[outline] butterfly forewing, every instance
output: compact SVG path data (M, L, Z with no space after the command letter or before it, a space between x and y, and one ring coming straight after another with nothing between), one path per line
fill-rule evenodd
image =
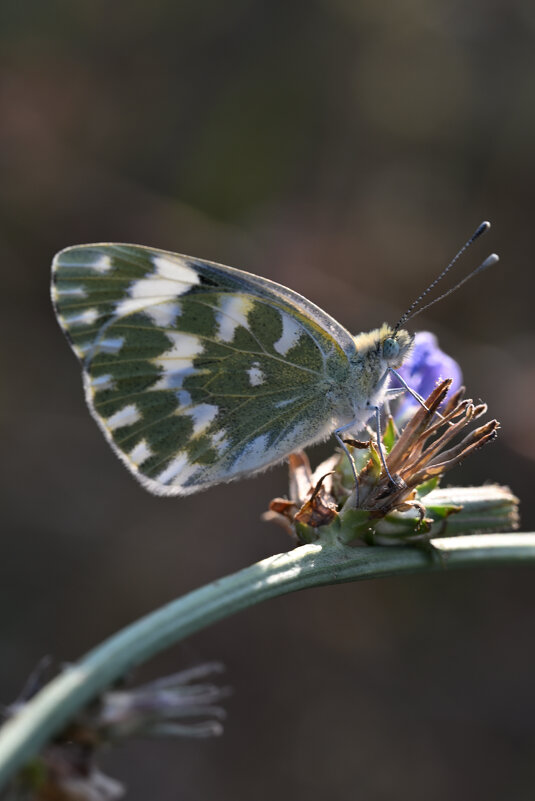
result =
M54 259L53 298L59 320L83 366L86 396L92 412L116 452L151 492L182 495L254 471L281 460L288 453L330 434L335 417L330 388L345 378L354 343L348 332L314 305L285 287L231 268L140 246L103 244L67 248Z

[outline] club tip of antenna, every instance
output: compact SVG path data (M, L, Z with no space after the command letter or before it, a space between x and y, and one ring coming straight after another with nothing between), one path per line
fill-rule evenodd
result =
M492 224L488 221L483 221L478 227L474 233L472 237L472 241L474 240L490 229L491 225Z
M483 261L481 265L481 269L486 269L486 268L495 264L499 261L499 257L496 253L492 253Z

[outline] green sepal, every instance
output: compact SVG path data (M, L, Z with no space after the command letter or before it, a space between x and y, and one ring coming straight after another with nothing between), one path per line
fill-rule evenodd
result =
M440 520L445 520L451 515L457 514L463 510L463 506L456 506L453 504L442 504L435 506L426 506L427 514L432 518L434 523L438 522Z
M372 442L369 449L370 459L372 463L372 469L370 475L373 479L378 480L381 474L382 470L382 463L379 452L376 445Z
M383 435L383 442L385 449L388 453L392 448L395 443L397 438L397 434L395 424L392 416L390 415L388 418L386 426Z
M421 535L429 531L431 526L434 521L428 517L421 519L418 513L393 511L381 519L377 532L378 536L387 537L397 540L404 540L408 538Z
M434 477L424 482L417 487L417 494L419 498L423 497L439 486L440 481L440 477Z
M361 450L353 449L353 456L357 473L359 473L366 466L370 459L371 454L369 449ZM350 486L354 483L353 474L348 464L348 485ZM347 462L347 458L345 461Z
M344 509L343 514L341 514L337 521L339 526L338 538L343 544L347 544L357 539L363 539L367 540L372 530L372 517L369 511L361 509Z
M318 529L308 525L299 521L295 521L294 526L297 539L300 545L315 543L319 538Z
M445 504L439 505L429 505L425 507L429 515L435 520L444 520L452 514L458 513L462 511L463 505Z

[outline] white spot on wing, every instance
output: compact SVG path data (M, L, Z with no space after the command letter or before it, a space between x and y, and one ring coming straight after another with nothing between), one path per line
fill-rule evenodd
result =
M90 383L93 390L97 391L110 389L114 388L115 384L114 380L111 374L104 374L99 376L90 378Z
M187 265L183 259L176 256L176 260L169 257L153 256L154 272L147 277L132 282L128 289L129 298L117 304L116 310L118 314L128 314L136 311L145 310L152 316L156 324L163 326L171 324L180 312L180 307L170 301L187 292L194 286L200 284L200 278L196 271ZM161 304L160 311L155 307L157 303Z
M83 252L84 257L80 260L70 261L68 257L73 255L71 249L58 253L54 260L54 265L56 269L69 268L88 270L86 269L94 270L102 274L108 272L112 266L112 262L110 256L105 254L97 254L95 258L91 261L85 260L86 254L93 255L90 249L81 248L80 250L74 248L80 258ZM75 260L78 257L74 255Z
M184 468L188 463L188 457L186 453L179 453L160 474L156 477L156 481L163 484L169 484Z
M155 324L159 327L166 328L174 325L177 317L181 315L181 308L177 301L169 301L145 308L145 313L150 316Z
M258 362L254 362L251 367L246 371L249 377L249 381L251 386L258 386L262 384L265 380L265 376L261 369Z
M139 311L143 311L149 302L151 304L154 302L152 298L148 301L144 298L139 299L127 298L118 302L115 307L115 313L119 316L123 316L135 313Z
M180 282L169 279L165 279L155 276L134 281L130 286L129 293L131 298L139 300L144 299L151 299L152 302L165 301L185 293L190 289L193 284L191 283Z
M188 415L193 419L194 426L193 435L196 436L202 433L206 429L216 416L218 412L218 406L209 404L200 404L193 407L188 411Z
M159 379L151 388L155 390L170 389L180 389L185 378L191 375L202 373L203 371L195 369L191 360L180 359L171 359L163 362L165 369ZM159 363L159 359L154 361Z
M135 404L130 404L118 411L106 420L106 426L111 430L124 426L133 424L141 419L141 415Z
M152 456L153 452L147 443L145 439L144 439L139 442L129 454L129 459L133 462L138 466Z
M204 346L199 337L190 334L169 331L165 334L173 345L161 356L152 361L156 365L163 368L163 372L158 382L154 385L152 389L173 389L180 388L185 377L192 374L199 372L193 365L193 358L203 352Z
M281 313L282 327L283 325L281 337L274 344L274 349L282 355L286 355L290 349L296 345L303 333L303 329L301 325L294 320L291 316L285 313Z
M196 270L189 266L185 259L178 256L171 257L165 256L153 256L152 260L155 267L155 275L157 275L162 279L169 279L175 282L187 283L189 287L200 283L200 278Z
M298 398L294 396L294 398L285 399L277 402L273 404L275 408L283 408L291 404L296 402Z
M309 425L308 421L298 421L294 426L287 434L282 440L283 444L285 440L291 441L292 443L297 442L302 440L306 440L306 436L304 436L309 428Z
M182 390L177 393L177 399L181 407L185 407L190 406L192 401L190 393L185 390Z
M124 343L124 337L112 337L103 339L96 343L99 351L104 353L115 354L120 351ZM85 349L87 350L87 346Z
M158 297L127 298L117 303L115 307L115 313L119 316L123 316L142 311L151 317L156 325L164 328L175 324L176 317L180 315L181 311L180 305L176 301L172 301L165 298L163 300Z
M60 297L71 297L84 298L88 296L84 288L80 286L60 287L56 285L54 287L56 295Z
M190 359L200 354L204 351L204 346L200 338L194 335L180 332L171 332L166 332L166 337L170 340L171 346L157 361L161 359L163 363L168 359Z
M268 438L268 434L262 434L257 437L245 446L245 447L234 461L232 468L232 473L243 471L256 469L264 460Z
M237 327L242 326L249 330L247 316L251 310L254 304L252 299L244 295L224 295L221 297L219 308L216 312L216 319L218 328L216 336L223 342L229 342L233 340Z
M72 326L81 325L91 325L99 318L99 311L95 308L91 308L79 313L66 316L64 318L66 325Z
M101 254L95 261L86 265L83 265L95 270L100 273L106 273L111 269L112 265L111 258L107 255Z
M175 486L182 486L193 475L199 472L200 468L198 464L190 462L186 453L179 453L156 479L157 482L167 485L171 484Z
M229 445L229 442L227 438L227 433L225 429L220 429L211 436L211 443L220 456Z
M183 487L186 485L196 483L190 479L196 479L202 471L204 469L196 463L192 463L186 465L177 477L171 482L175 486Z

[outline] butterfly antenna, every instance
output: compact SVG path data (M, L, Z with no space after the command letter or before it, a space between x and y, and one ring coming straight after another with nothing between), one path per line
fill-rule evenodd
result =
M411 318L422 311L445 297L455 291L469 279L498 260L497 254L493 254L454 287L428 304L416 311L414 310L436 285L444 278L461 256L471 245L471 244L491 227L490 222L484 221L479 225L475 231L446 267L413 302L397 323L393 329L394 333Z
M488 267L495 264L500 260L497 254L494 253L489 256L476 268L453 287L422 307L413 312L410 316L411 319L448 296L454 292L467 282L470 279L481 272Z

